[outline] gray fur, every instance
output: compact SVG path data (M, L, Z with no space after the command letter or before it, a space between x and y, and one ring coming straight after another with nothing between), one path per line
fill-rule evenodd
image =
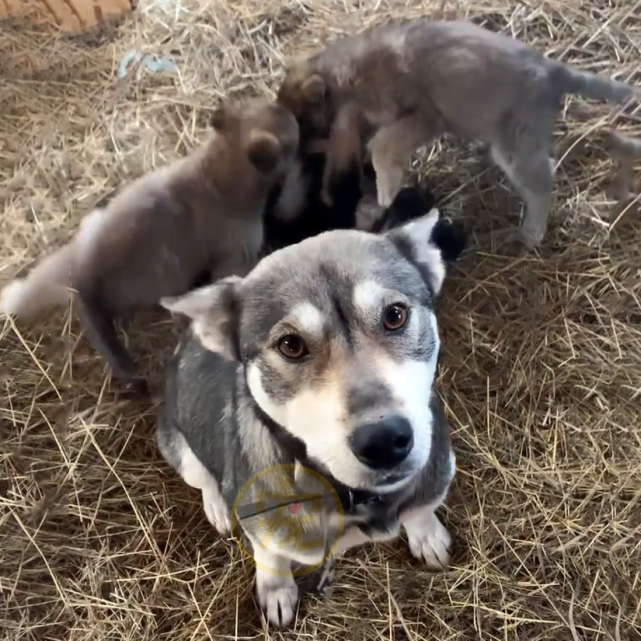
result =
M448 423L433 386L439 344L433 304L442 283L443 265L440 253L429 239L436 217L435 212L392 233L380 236L356 231L331 231L269 255L246 278L227 279L180 298L162 301L167 308L192 317L192 332L181 344L168 368L165 404L158 423L158 443L163 456L189 484L202 490L207 517L221 533L228 532L234 503L245 483L258 473L275 465L301 465L321 473L339 493L345 514L345 531L337 551L366 541L393 538L405 527L412 552L434 566L448 561L449 535L433 512L443 502L455 470ZM249 539L257 564L257 593L271 623L287 626L293 617L299 592L291 572L294 563L310 566L321 561L323 549L264 551L258 546L260 523L267 516L257 510L257 490L269 488L260 480L250 488L248 501L236 506L242 534ZM414 450L392 470L370 470L350 455L349 434L364 422L400 412L410 421L414 434ZM323 517L304 525L305 536L327 540L330 532L337 533L337 508L326 491L322 496ZM306 361L293 364L278 354L274 342L292 332L304 337L310 351ZM381 324L379 310L400 300L410 309L406 328L392 335ZM297 471L294 479L296 492L314 492L312 478ZM317 588L324 592L331 582L333 559L328 559ZM281 577L260 570L260 563L285 573ZM399 246L413 246L412 261L399 250ZM420 381L410 379L415 371Z
M576 94L589 98L614 102L641 95L639 88L576 70L546 57L519 40L488 30L466 21L433 21L418 19L394 21L336 40L301 66L292 68L279 93L279 100L290 106L301 123L330 113L334 123L330 155L338 165L347 163L345 150L350 135L359 129L365 133L377 177L378 203L387 207L400 187L404 170L411 154L446 132L467 140L480 140L489 144L493 160L502 168L525 202L526 213L521 230L522 238L531 246L540 243L546 233L553 182L552 158L553 129L565 95ZM326 82L328 105L321 100L300 98L306 81L319 76Z

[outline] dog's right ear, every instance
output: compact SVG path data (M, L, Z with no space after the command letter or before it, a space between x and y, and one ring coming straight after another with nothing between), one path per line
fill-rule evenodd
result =
M238 311L238 287L243 278L232 276L218 281L211 285L193 290L182 296L161 298L160 304L166 309L174 313L182 314L191 319L193 332L207 349L220 355L229 360L235 360L239 359L237 335Z
M466 236L462 228L442 218L437 208L432 208L429 213L402 226L393 229L384 235L393 242L399 252L419 270L425 282L436 296L440 293L447 271L448 264L455 261L465 248Z

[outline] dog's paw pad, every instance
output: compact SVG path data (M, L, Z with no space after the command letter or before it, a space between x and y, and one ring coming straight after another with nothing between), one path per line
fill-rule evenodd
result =
M425 562L428 567L437 570L443 570L449 565L450 559L450 550L452 542L451 536L446 528L435 515L425 523L425 527L421 530L415 529L407 532L410 551L414 557Z
M225 504L218 497L211 499L204 495L203 496L203 505L206 517L210 523L220 535L228 535L231 531L231 524L229 512Z
M293 620L295 615L298 598L298 588L293 577L274 577L267 575L257 574L257 594L259 602L264 611L270 623L281 628L287 627Z

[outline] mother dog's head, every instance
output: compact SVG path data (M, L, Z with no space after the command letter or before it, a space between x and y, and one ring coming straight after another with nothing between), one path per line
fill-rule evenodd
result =
M432 418L429 406L440 344L433 304L445 279L447 261L455 260L465 244L463 234L433 210L425 216L382 235L350 230L329 231L278 251L264 258L246 278L230 277L181 297L162 300L163 307L191 318L193 330L206 348L243 364L248 392L264 415L304 449L309 460L348 487L386 493L403 487L426 463L430 455Z

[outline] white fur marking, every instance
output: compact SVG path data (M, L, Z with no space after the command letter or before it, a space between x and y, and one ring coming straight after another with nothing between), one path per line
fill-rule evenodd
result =
M182 436L181 449L181 459L179 472L185 482L192 487L202 491L203 507L208 520L220 535L230 534L231 528L229 510L219 490L217 481L196 456L188 445L186 441Z
M296 306L292 312L291 316L296 319L297 323L304 332L314 335L320 335L323 330L324 320L322 312L310 302L305 302Z
M79 229L73 241L76 245L76 252L81 255L89 251L92 245L104 226L107 211L102 209L95 209L85 216L80 222Z
M417 361L407 361L398 363L391 359L379 360L375 367L381 374L388 388L399 403L402 414L406 416L412 426L414 435L414 445L408 459L414 469L422 469L429 459L432 442L432 414L429 407L429 396L433 383L436 357L427 362Z
M274 421L286 427L289 432L305 442L309 456L327 467L330 473L350 487L361 487L365 479L371 475L371 471L358 461L347 444L348 427L344 421L344 394L338 381L319 388L301 390L289 403L279 404L267 394L262 384L260 367L252 363L248 369L247 379L250 390L257 403Z
M224 340L219 332L212 332L209 326L207 318L199 318L192 321L192 331L199 339L205 348L212 352L224 357L228 358L228 350Z
M9 315L18 314L24 303L25 295L28 289L24 278L17 278L5 286L0 294L0 311Z
M437 516L435 512L441 501L432 504L413 509L400 516L407 534L410 551L414 557L425 562L430 567L434 569L444 569L449 565L450 557L451 536Z
M453 449L450 449L450 456L451 474L449 482L451 483L451 482L454 477L456 473L456 457Z
M422 264L428 267L432 276L432 283L435 293L439 293L446 275L445 265L442 258L441 252L431 241L431 237L433 229L439 219L439 211L434 207L427 215L409 223L402 228L411 240L414 247L416 260Z
M336 550L336 555L340 554L345 551L351 548L365 544L371 541L370 537L363 533L363 531L359 528L354 526L345 531Z
M373 280L368 280L359 283L354 287L353 296L354 305L363 316L370 315L375 309L377 312L385 295L386 290Z
M264 572L257 568L256 573L256 591L260 605L265 610L268 620L277 627L285 627L289 625L294 617L298 600L298 588L293 576L279 576L275 573L269 572L270 569L282 573L291 570L291 561L285 557L279 556L254 544L253 555L256 562L265 567L268 571Z

